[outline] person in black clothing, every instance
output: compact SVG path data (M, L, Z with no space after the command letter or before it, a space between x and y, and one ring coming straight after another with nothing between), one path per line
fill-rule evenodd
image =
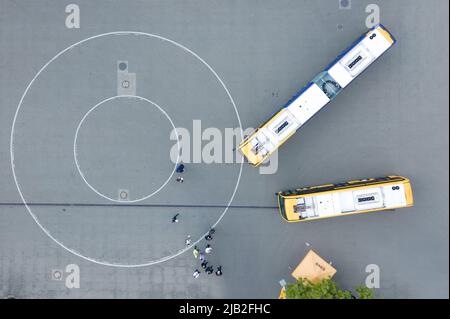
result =
M177 182L182 183L184 182L184 178L180 176L179 175L176 179Z
M211 228L208 233L205 237L206 240L209 241L213 239L212 235L215 233L215 229L213 228Z
M207 261L203 261L201 264L201 267L204 269L208 268L207 267L208 262Z
M179 214L178 212L177 214L173 216L172 221L172 223L177 223L178 222L178 218Z
M211 266L208 266L205 270L205 272L209 275L211 275L212 274L214 270L212 269L215 269Z
M221 276L222 274L222 266L218 266L216 273L216 276Z

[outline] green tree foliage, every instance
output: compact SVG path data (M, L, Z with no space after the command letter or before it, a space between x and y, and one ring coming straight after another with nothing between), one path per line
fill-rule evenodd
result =
M355 289L359 296L359 299L373 299L375 298L373 290L365 286L360 286Z
M289 299L352 299L353 297L350 291L340 289L336 283L330 279L326 279L317 283L312 283L306 280L301 279L293 284L286 285L286 298ZM356 291L359 299L374 299L374 294L372 290L364 286L356 287Z

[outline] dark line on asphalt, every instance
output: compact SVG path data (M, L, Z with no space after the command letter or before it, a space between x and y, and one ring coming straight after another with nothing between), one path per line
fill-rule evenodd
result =
M162 208L225 208L227 207L231 209L277 209L277 206L269 206L247 205L213 205L179 204L150 204L114 203L105 203L101 204L93 203L54 203L37 202L33 203L27 203L28 206L35 206L58 207L124 207L147 208L155 207ZM0 203L0 206L25 206L25 203L9 202Z

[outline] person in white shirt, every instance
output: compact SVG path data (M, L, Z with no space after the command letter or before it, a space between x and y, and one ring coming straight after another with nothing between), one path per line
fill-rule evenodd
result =
M197 269L196 269L193 274L193 276L196 280L199 276L200 274L200 271Z

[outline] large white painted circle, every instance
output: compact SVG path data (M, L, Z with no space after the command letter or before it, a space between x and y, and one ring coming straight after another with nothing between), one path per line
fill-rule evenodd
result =
M11 129L10 142L10 155L11 165L14 181L22 201L30 215L43 232L51 239L65 250L85 260L98 264L115 267L132 268L148 266L160 263L174 258L189 250L203 239L207 232L189 246L178 250L170 255L143 263L119 263L102 260L87 256L76 250L66 245L59 240L41 223L28 204L23 193L16 173L15 164L14 141L14 136L17 118L25 98L32 85L44 70L53 62L68 51L86 42L104 37L125 35L149 37L163 41L181 49L190 54L199 61L212 73L214 77L220 84L233 107L240 129L240 138L243 139L242 132L243 132L241 120L235 102L223 81L212 67L196 53L181 44L177 42L161 36L149 33L136 31L116 31L96 35L82 40L71 45L61 51L48 61L36 74L27 86L18 104L14 117ZM242 174L243 164L242 160L240 163L238 176L232 193L223 211L215 223L211 227L213 228L217 226L227 212L236 194Z

